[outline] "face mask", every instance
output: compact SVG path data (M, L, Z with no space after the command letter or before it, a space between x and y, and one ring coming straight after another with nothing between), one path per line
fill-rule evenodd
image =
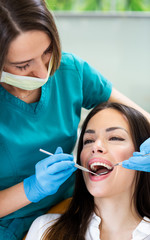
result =
M52 67L53 63L52 56L49 63L47 77L44 79L34 77L24 76L15 75L10 73L6 72L3 71L1 77L0 82L4 82L5 83L21 89L28 90L33 90L39 88L45 84L48 80Z

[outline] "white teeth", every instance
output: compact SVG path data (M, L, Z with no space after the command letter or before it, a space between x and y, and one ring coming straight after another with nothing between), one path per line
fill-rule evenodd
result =
M112 168L112 167L104 163L98 162L94 162L96 163L92 163L90 166L90 167L92 171L96 171L97 170L96 166L103 166L107 168L109 170L113 169Z

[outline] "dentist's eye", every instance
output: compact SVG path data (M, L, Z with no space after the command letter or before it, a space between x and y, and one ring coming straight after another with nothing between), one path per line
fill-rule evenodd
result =
M87 139L83 141L83 145L89 144L94 142L95 141L91 139Z
M29 64L27 64L23 66L16 66L16 68L22 71L22 70L26 70L29 66Z
M119 137L112 137L108 140L113 141L124 141L126 139Z

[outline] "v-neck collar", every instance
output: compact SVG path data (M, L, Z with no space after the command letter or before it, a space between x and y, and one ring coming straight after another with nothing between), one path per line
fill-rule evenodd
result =
M34 103L27 103L11 94L5 89L0 85L0 94L2 97L1 99L0 97L0 101L4 101L6 105L6 101L9 104L13 105L13 107L17 108L21 111L24 111L30 113L28 114L33 114L35 115L40 114L43 109L45 108L46 102L46 98L47 90L49 82L49 81L41 87L41 95L39 101Z

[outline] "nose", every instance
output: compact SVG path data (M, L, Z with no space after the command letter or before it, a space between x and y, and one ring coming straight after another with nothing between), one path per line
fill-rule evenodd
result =
M41 61L42 62L39 62L35 68L36 69L32 72L34 77L41 78L43 79L47 77L48 71L48 64L45 64L45 63Z
M93 155L95 153L105 153L106 151L106 147L105 149L104 142L103 144L100 140L96 140L93 145L92 147L92 151Z

